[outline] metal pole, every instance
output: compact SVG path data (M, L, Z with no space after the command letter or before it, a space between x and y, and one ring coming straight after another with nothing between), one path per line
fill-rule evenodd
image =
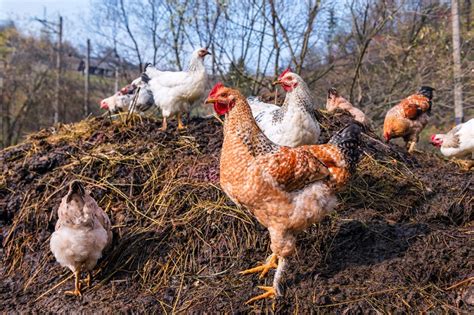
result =
M460 38L459 17L458 0L452 0L451 3L452 14L453 40L453 58L454 64L453 68L454 76L454 101L455 121L456 125L463 122L463 118L462 83L461 63L460 46Z
M58 123L60 119L60 110L61 110L59 100L61 80L61 75L62 53L62 44L63 20L61 16L59 16L58 33L57 53L56 58L56 68L57 72L56 81L55 98L54 103L54 124ZM63 118L63 112L61 112L61 121Z
M91 50L90 39L87 39L87 49L86 56L84 73L85 75L84 87L85 91L84 104L84 117L88 116L90 112L89 101L89 92L90 76L89 72L90 64L90 54Z

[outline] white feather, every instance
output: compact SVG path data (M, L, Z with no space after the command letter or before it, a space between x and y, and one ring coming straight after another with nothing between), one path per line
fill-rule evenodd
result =
M190 108L204 95L206 89L207 79L207 74L204 65L204 59L198 55L198 49L193 54L190 62L188 71L173 72L169 71L161 71L152 66L147 67L145 73L151 79L148 83L153 94L156 105L161 108L164 117L168 117L181 112L189 112ZM137 78L134 82L141 82Z
M441 146L441 153L446 156L449 157L466 158L464 157L472 158L474 153L474 118L458 126L459 129L452 134L459 137L459 147L447 147ZM451 135L449 133L445 135L435 135L443 138Z
M257 124L264 134L273 142L282 146L296 147L302 145L317 144L320 136L320 127L318 123L310 112L314 110L314 104L308 88L305 82L297 75L293 73L288 73L298 81L298 85L291 91L286 94L285 102L286 110L281 107L271 104L265 103L253 97L247 99ZM273 118L278 116L278 120Z

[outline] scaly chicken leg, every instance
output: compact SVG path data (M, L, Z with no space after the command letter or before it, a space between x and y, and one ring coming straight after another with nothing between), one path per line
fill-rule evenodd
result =
M165 117L163 117L162 127L159 129L162 131L166 131L167 129L167 118Z
M86 276L85 282L88 288L90 288L90 286L92 278L92 274L89 270L87 273L87 278Z
M80 291L80 277L81 271L79 267L74 273L75 279L75 289L72 291L65 291L64 293L67 295L78 296L82 296L81 292Z
M408 141L410 142L407 142L407 149L408 153L412 153L415 152L416 142L412 141Z
M240 274L244 275L254 273L261 272L261 273L259 277L260 279L264 277L268 272L271 269L276 269L278 265L277 262L277 257L275 254L271 254L267 259L265 263L259 266L249 269L240 272Z

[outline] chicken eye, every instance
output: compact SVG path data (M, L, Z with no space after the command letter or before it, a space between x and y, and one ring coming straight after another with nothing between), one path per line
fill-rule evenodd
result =
M221 96L222 97L226 98L228 95L227 93L222 93Z

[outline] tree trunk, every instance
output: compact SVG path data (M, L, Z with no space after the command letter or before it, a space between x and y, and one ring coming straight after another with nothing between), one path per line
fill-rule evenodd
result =
M0 102L2 109L2 128L1 133L2 131L2 148L4 148L10 145L9 130L10 132L10 113L9 104L3 96L3 78L0 77Z
M462 92L462 80L461 65L460 42L459 13L458 0L452 0L451 3L452 14L453 40L453 57L454 65L453 69L454 73L454 100L455 122L457 124L463 123L463 115Z

